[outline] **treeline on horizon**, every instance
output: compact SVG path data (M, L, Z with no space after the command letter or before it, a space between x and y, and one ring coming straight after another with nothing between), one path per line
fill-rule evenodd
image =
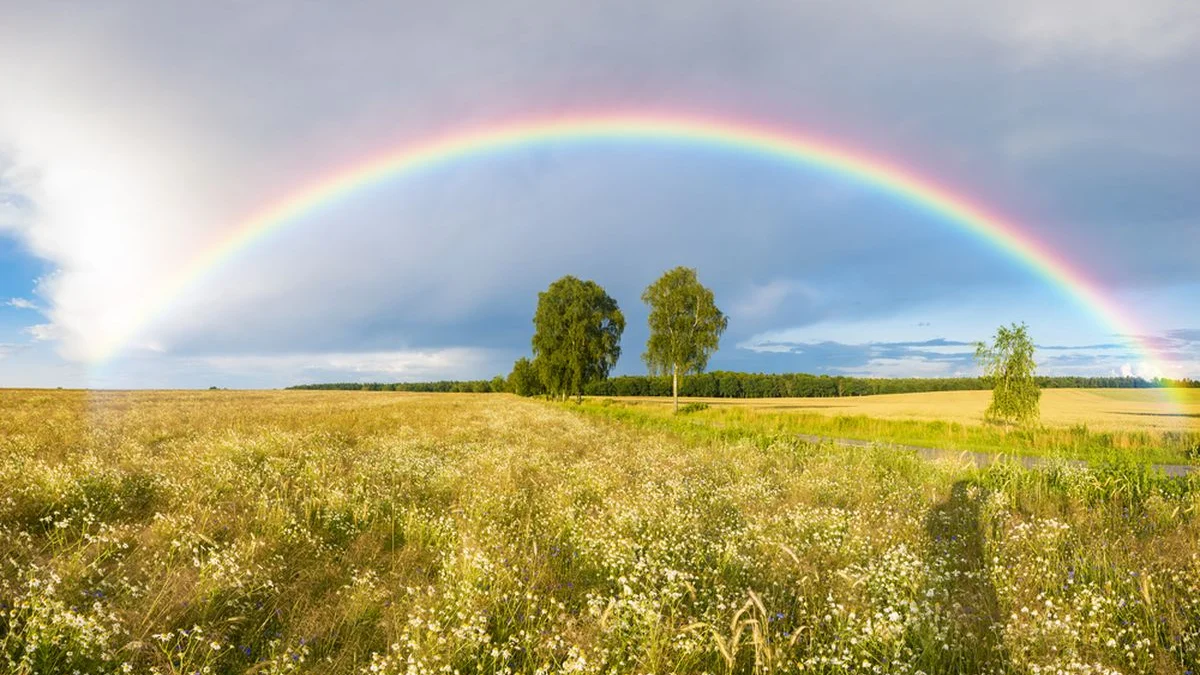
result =
M729 398L831 397L943 391L990 390L993 386L991 379L983 377L935 378L865 378L797 373L772 374L714 371L689 376L680 383L680 395L690 397ZM287 388L299 390L350 390L431 393L493 393L514 391L510 382L499 376L488 380L448 380L429 382L391 383L327 383L298 385ZM1035 379L1041 388L1200 388L1200 380L1147 379L1121 376L1104 377L1040 376ZM591 396L671 396L671 377L626 374L585 385L585 394Z

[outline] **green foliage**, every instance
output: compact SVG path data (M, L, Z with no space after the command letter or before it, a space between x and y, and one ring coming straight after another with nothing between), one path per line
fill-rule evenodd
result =
M712 371L693 375L680 383L679 396L741 398L861 396L867 395L992 389L992 378L863 378L796 373L751 373ZM1190 380L1150 380L1134 377L1037 376L1035 380L1041 389L1066 388L1146 389L1170 387L1193 388L1198 384ZM484 383L491 389L493 381L453 381L390 383L327 383L298 385L286 388L297 390L350 390L466 393L479 390ZM585 388L585 395L606 396L671 396L670 378L655 376L617 376L589 383ZM511 391L506 381L505 391Z
M1084 460L1097 466L1124 463L1144 467L1155 464L1183 465L1200 463L1200 455L1193 457L1188 453L1200 444L1200 431L1153 432L1141 430L1119 431L1085 431L1078 427L1033 427L1014 429L988 424L964 424L935 420L883 419L860 415L831 415L793 411L776 411L742 406L714 405L706 409L693 411L688 421L677 420L664 405L616 400L603 407L603 415L627 421L636 421L639 427L684 432L689 439L724 443L748 439L817 437L861 441L889 447L923 447L951 452L976 452L1005 457L1035 457L1059 460ZM585 411L602 412L589 401L581 408Z
M290 390L336 390L409 392L422 393L489 393L506 391L506 388L494 388L504 382L498 375L491 380L448 380L421 382L391 383L327 383L298 385L286 388Z
M698 281L696 270L680 266L669 271L644 290L641 300L649 306L648 322L650 333L643 359L652 374L670 374L672 378L672 393L678 410L678 381L684 374L704 371L710 355L718 349L720 337L727 328L728 319L715 305L713 292Z
M992 402L984 413L988 420L1008 423L1029 424L1038 419L1040 392L1035 377L1034 346L1025 324L1013 324L1008 327L1002 326L998 328L993 343L989 345L982 342L976 344L976 357L984 368L985 375L994 381Z
M538 373L534 365L528 358L522 357L515 362L512 370L507 379L507 391L522 396L532 396L543 395L545 391Z
M992 389L994 383L992 378L863 378L795 373L751 373L715 371L693 375L680 383L679 394L684 397L737 398L827 397ZM585 394L597 396L671 396L671 379L659 376L618 376L590 384L585 389ZM1131 389L1158 388L1166 386L1188 386L1184 384L1165 384L1133 377L1081 377L1069 376L1055 377L1037 376L1036 381L1040 388L1108 388Z
M708 404L700 402L691 402L677 409L677 414L688 414L705 411L709 408Z
M509 391L507 385L506 377L499 375L495 375L490 382L490 392L500 393Z
M572 393L581 398L587 383L604 379L615 365L620 355L620 338L625 326L625 320L615 300L593 281L584 281L568 275L552 283L546 291L539 293L538 304L534 319L535 333L532 339L535 366L543 384L552 395L564 398Z

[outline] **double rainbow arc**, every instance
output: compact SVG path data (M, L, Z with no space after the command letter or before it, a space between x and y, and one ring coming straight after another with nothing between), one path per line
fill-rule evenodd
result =
M559 117L474 129L404 146L322 177L257 212L233 228L219 243L196 257L133 314L125 325L97 350L101 364L115 356L141 330L187 288L212 273L234 255L299 221L301 216L329 202L376 183L438 165L532 147L586 141L635 141L717 147L808 166L863 183L935 214L1000 249L1073 297L1079 304L1119 334L1132 337L1141 333L1114 303L1109 302L1096 284L1021 228L910 169L823 140L754 123L670 114L604 114ZM1144 361L1157 366L1151 347L1143 342L1135 343Z

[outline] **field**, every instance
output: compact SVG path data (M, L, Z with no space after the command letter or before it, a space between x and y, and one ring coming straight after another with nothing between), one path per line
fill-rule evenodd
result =
M1200 415L1200 397L1195 390L1182 390L1183 402L1167 402L1160 391L1138 390L1044 390L1041 423L1031 429L1015 429L983 423L983 412L988 403L988 392L961 391L836 398L781 399L685 399L685 403L710 407L696 417L708 427L750 430L760 434L795 435L803 434L952 451L970 451L1009 456L1060 458L1105 463L1153 464L1182 466L1200 464L1200 427L1193 415ZM615 399L595 399L591 402L636 410L640 416L652 418L670 416L670 399L643 397L619 397Z
M812 444L704 413L672 417L648 406L554 404L502 395L424 395L364 392L162 392L106 393L0 390L0 671L16 673L860 673L1192 673L1200 662L1200 475L1176 480L1127 466L1084 469L1055 463L1031 471L1006 464L982 470L955 461L930 462L897 450Z
M1044 389L1041 400L1041 423L1053 427L1084 425L1093 430L1112 431L1146 430L1151 431L1200 431L1200 389L1172 390L1170 396L1183 398L1182 403L1172 402L1163 390L1139 389ZM685 400L706 403L713 406L736 406L771 411L785 411L846 416L861 415L879 419L941 421L965 424L981 424L991 396L990 391L952 391L835 398L787 398L741 399L699 398ZM663 404L663 398L626 397L618 400Z

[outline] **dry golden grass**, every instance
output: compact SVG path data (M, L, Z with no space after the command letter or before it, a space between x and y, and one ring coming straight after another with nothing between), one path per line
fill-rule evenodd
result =
M889 448L839 448L747 426L758 413L733 409L673 417L643 406L559 405L502 395L430 395L372 392L110 392L0 391L0 673L279 675L285 673L392 675L420 673L740 673L962 672L1182 673L1200 663L1200 476L1176 480L1139 471L1050 465L1031 472L1007 463L981 470L959 460L929 461Z
M1200 431L1200 389L1172 390L1169 394L1161 390L1105 389L1048 389L1042 391L1041 424L1053 427L1085 426L1097 431ZM878 419L956 422L962 424L981 424L991 394L987 391L952 391L836 398L784 398L750 399L687 398L686 402L702 402L714 406L746 407L779 412L792 411L837 416L865 416ZM656 397L617 397L617 400L669 406L670 400Z

